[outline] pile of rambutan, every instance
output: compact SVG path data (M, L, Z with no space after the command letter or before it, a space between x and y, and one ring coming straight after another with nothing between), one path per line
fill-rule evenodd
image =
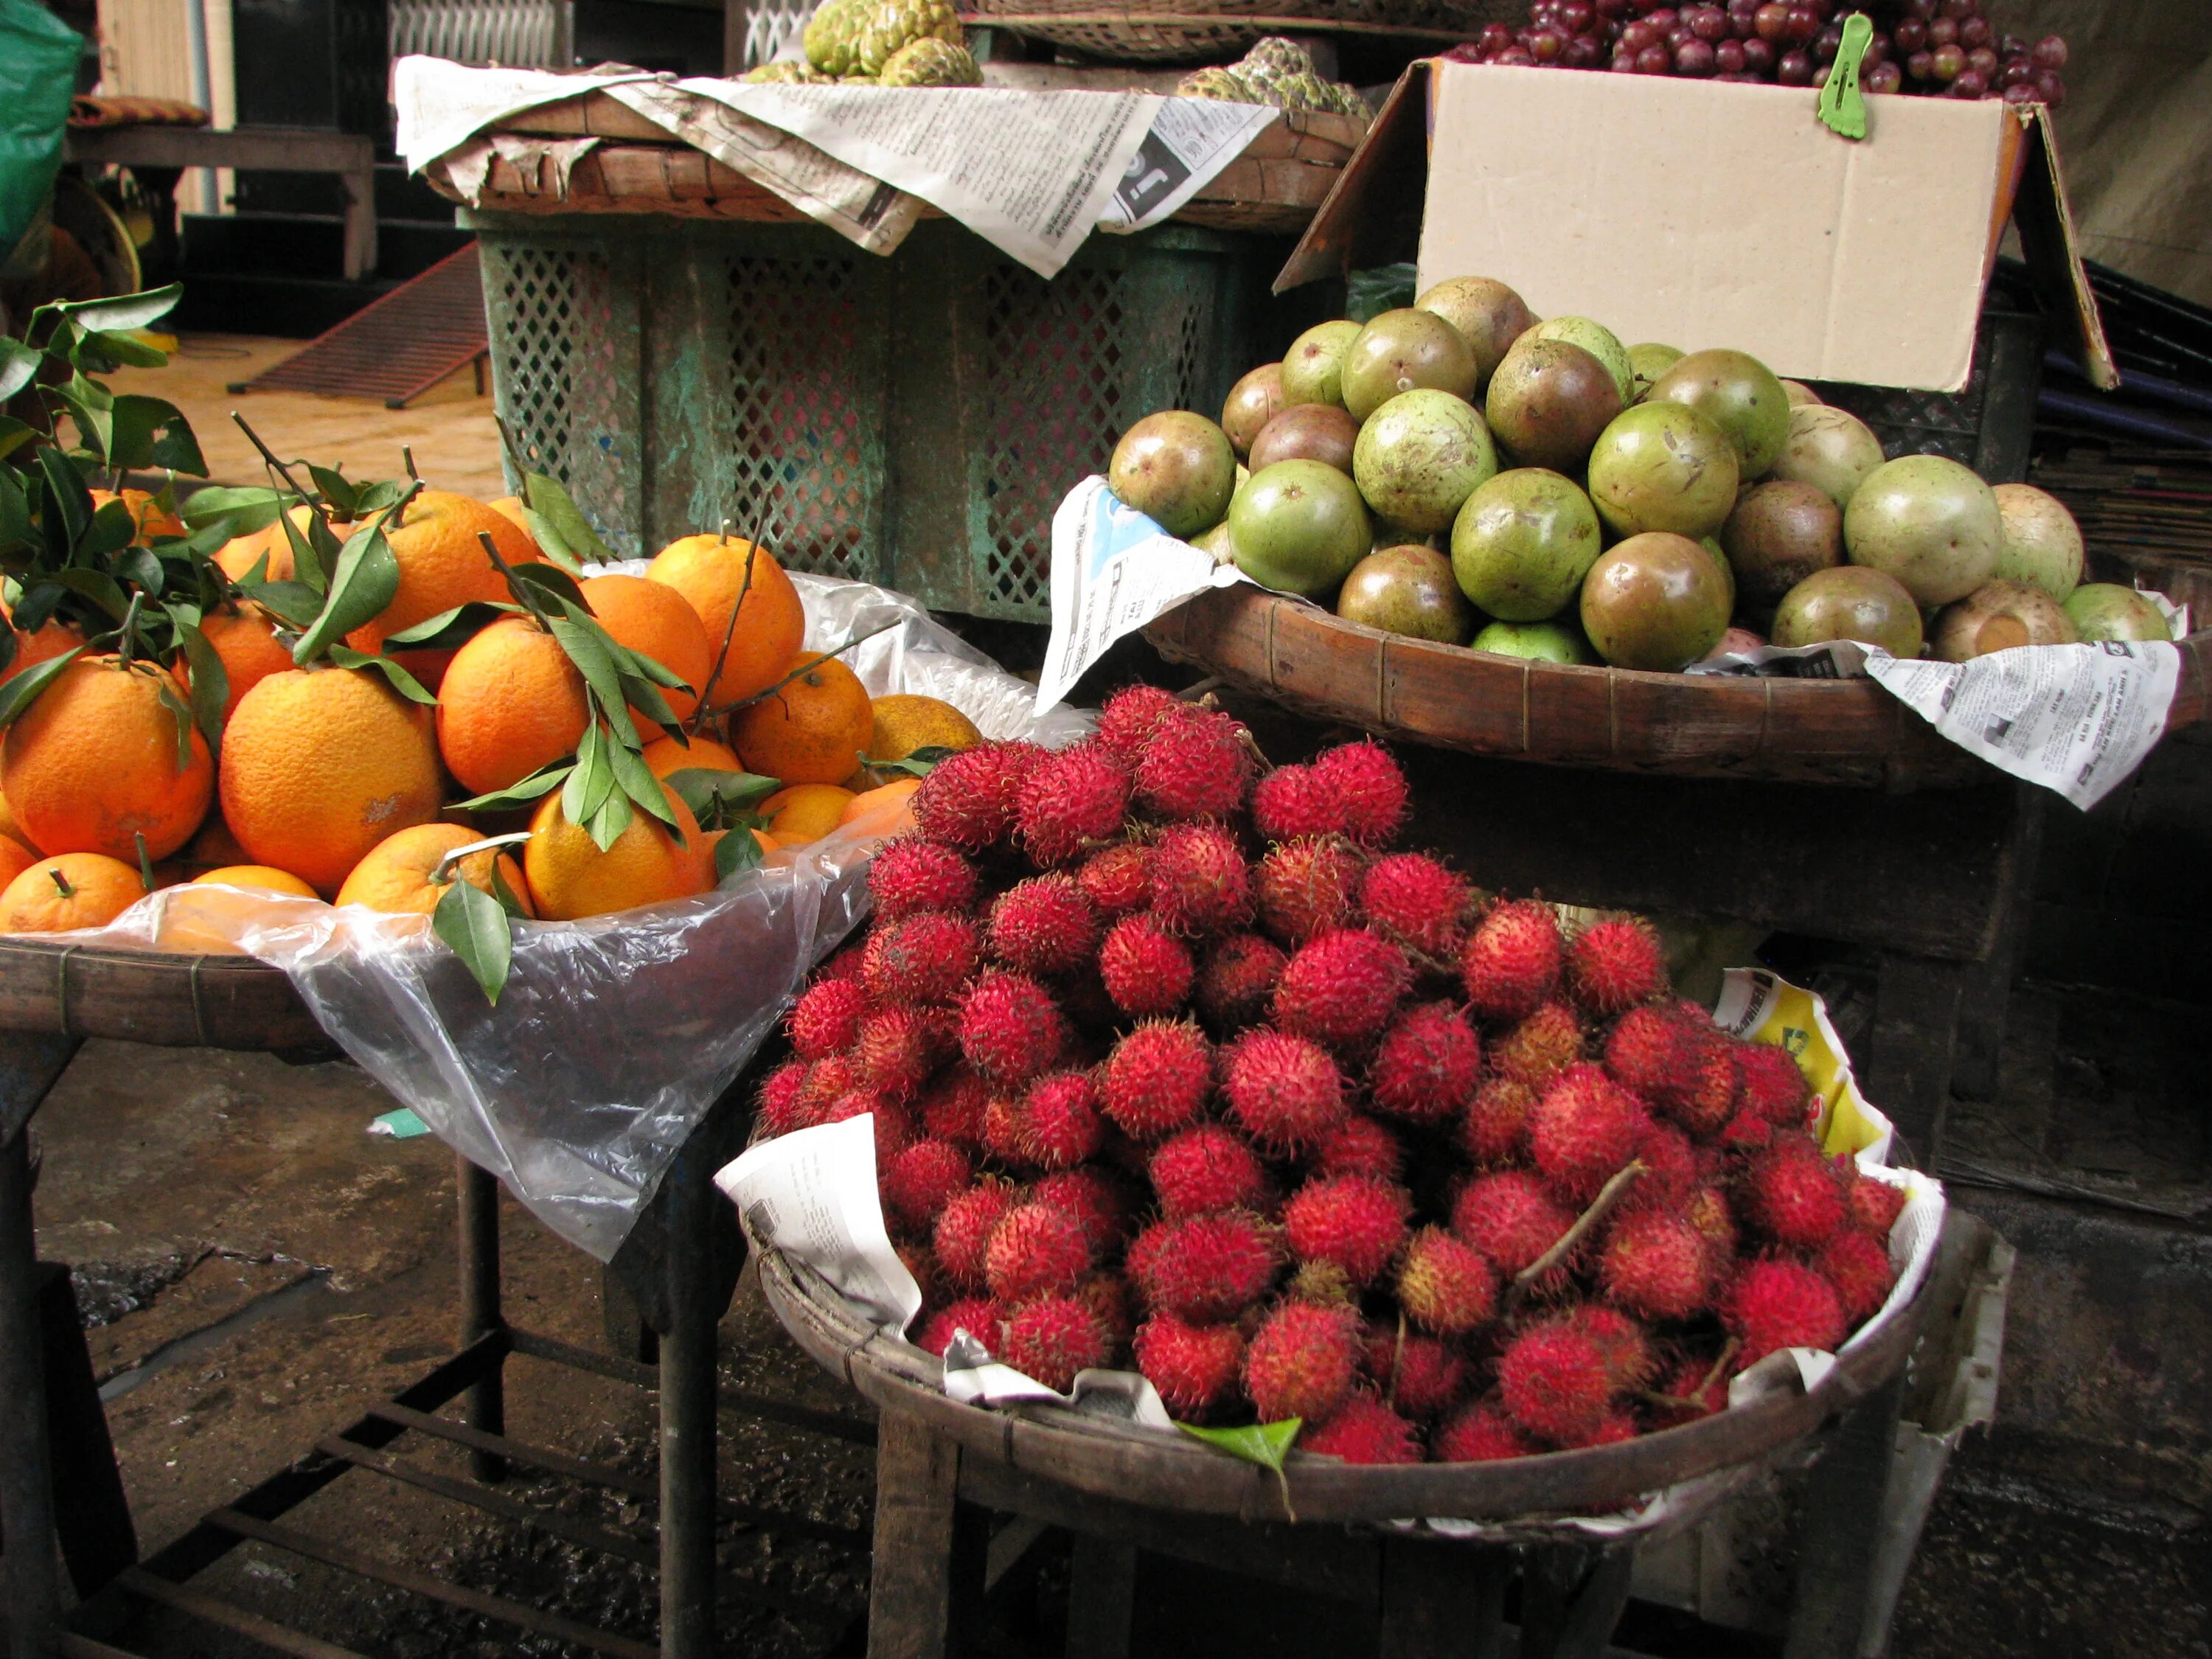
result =
M769 1135L872 1113L884 1217L927 1300L912 1339L938 1354L964 1328L1000 1359L1062 1391L1085 1368L1134 1364L1183 1421L1304 1420L1301 1447L1361 1462L1483 1460L1613 1443L1723 1409L1729 1376L1781 1347L1833 1348L1881 1305L1894 1279L1887 1241L1903 1195L1822 1152L1809 1128L1818 1101L1786 1051L1735 1039L1670 993L1659 940L1640 919L1609 915L1569 932L1551 903L1484 894L1439 858L1392 848L1409 809L1407 780L1383 747L1360 740L1273 769L1230 714L1139 685L1106 703L1097 738L1061 751L990 742L939 763L913 799L919 829L875 857L870 931L823 967L789 1014L793 1058L763 1083L758 1111Z

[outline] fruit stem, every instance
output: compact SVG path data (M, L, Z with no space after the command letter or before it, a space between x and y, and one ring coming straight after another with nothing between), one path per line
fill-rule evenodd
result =
M143 890L150 893L155 886L152 863L146 838L143 831L134 831L133 837L137 852Z
M740 588L733 605L714 662L700 691L692 715L685 728L687 738L696 735L701 724L708 715L708 691L715 685L725 665L744 600L751 585L759 546L757 540L750 538ZM726 545L730 520L722 520L722 542Z
M1697 1392L1698 1400L1702 1400L1713 1386L1742 1346L1741 1338L1730 1336L1700 1383Z
M411 445L403 444L402 448L403 463L407 475L418 486L422 485L422 481L412 456Z
M67 880L58 867L49 867L48 873L63 899L74 898L76 890Z
M446 854L433 868L428 878L431 884L444 885L453 880L453 866L461 860L477 853L527 842L532 838L533 831L525 830L499 835L456 847Z
M118 653L119 667L126 672L132 665L132 644L137 622L144 596L143 591L133 591L125 616L118 627Z
M1516 1299L1525 1293L1529 1287L1559 1266L1604 1218L1648 1168L1639 1158L1632 1161L1613 1174L1578 1218L1545 1253L1516 1276L1511 1290Z
M774 696L785 686L833 658L840 655L867 640L901 624L904 617L895 617L848 640L832 650L820 653L799 664L775 684L752 696L729 703L714 711L717 714L725 714L763 702Z
M234 410L232 416L234 421L261 454L266 465L278 475L304 505L329 528L329 521L314 496L304 490L292 476L287 465L276 457L240 413Z
M494 568L504 579L511 594L533 617L542 630L550 634L550 620L533 594L529 592L529 584L517 580L513 569L500 554L491 535L486 532L478 532L478 539Z

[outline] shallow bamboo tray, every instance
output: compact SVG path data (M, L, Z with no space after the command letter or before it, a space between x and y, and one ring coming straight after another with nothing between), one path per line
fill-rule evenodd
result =
M1771 1462L1901 1372L1927 1319L1939 1277L1931 1270L1912 1299L1885 1325L1845 1354L1811 1393L1785 1393L1620 1444L1486 1463L1364 1467L1294 1452L1285 1465L1291 1503L1299 1522L1382 1522L1413 1516L1500 1521L1545 1516L1609 1514L1675 1483L1726 1470ZM781 1253L751 1240L767 1300L788 1333L816 1361L884 1411L908 1414L972 1453L1091 1494L1163 1509L1260 1522L1284 1520L1284 1491L1271 1472L1176 1437L1058 1411L988 1409L957 1403L943 1394L940 1361L811 1295Z
M1709 677L1547 664L1401 636L1345 621L1316 606L1241 584L1200 594L1147 625L1146 637L1167 658L1196 665L1302 714L1434 746L1551 764L1671 775L1817 783L1902 791L1963 787L1989 781L1990 769L1869 680L1803 680ZM2182 677L2168 719L2168 732L2203 720L2212 667L2212 633L2200 632L2182 641Z
M107 1038L164 1046L199 1046L244 1050L324 1049L331 1046L283 971L252 958L64 944L20 938L0 938L0 1030L90 1038Z

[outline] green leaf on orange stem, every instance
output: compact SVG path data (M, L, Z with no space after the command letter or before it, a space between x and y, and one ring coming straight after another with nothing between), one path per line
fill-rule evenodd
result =
M526 472L524 498L542 550L559 563L614 562L618 556L604 542L558 481L541 473ZM549 547L540 531L541 524L556 545Z
M469 601L403 630L385 636L386 647L441 650L458 648L501 616L521 614L520 606L486 601Z
M143 328L171 310L182 296L182 283L173 283L161 288L123 295L76 301L56 301L40 308L40 314L52 313L68 320L76 328L88 331L129 331Z
M752 824L749 817L747 822L732 826L714 846L715 878L718 884L736 873L759 866L764 860L764 852L752 831Z
M635 812L628 796L619 790L609 793L600 809L585 827L596 846L603 852L609 850L635 821Z
M294 647L294 661L304 666L328 647L383 613L398 590L400 574L398 562L380 525L368 523L352 535L339 553L322 611Z
M0 334L0 404L3 404L31 384L45 364L46 354L41 350L10 336Z
M351 647L334 643L325 652L325 660L338 668L373 670L381 674L395 691L411 701L425 706L435 707L438 701L435 694L424 688L405 668L391 658L380 654L363 653Z
M602 726L595 720L586 730L577 748L574 768L563 787L562 812L570 824L587 829L615 791L614 774L606 753L608 741Z
M229 693L227 669L201 629L197 614L179 605L167 607L190 670L190 690L192 714L212 752L219 749L223 715Z
M563 761L545 767L502 790L492 792L457 803L458 809L474 811L507 811L526 805L562 786L574 771L574 763Z
M52 681L89 647L82 646L17 672L0 684L0 731L4 731L31 705Z
M1303 1427L1303 1419L1293 1418L1272 1423L1224 1428L1203 1428L1181 1423L1176 1425L1185 1433L1226 1454L1272 1470L1277 1477L1287 1519L1295 1520L1283 1462Z
M572 604L589 616L590 609L574 577L568 572L556 566L539 563L526 563L509 567L511 580L525 583ZM538 596L542 605L545 601L542 593Z
M661 781L653 774L637 750L619 744L608 744L608 755L614 777L623 792L636 806L666 826L680 840L683 835Z
M187 418L173 403L137 393L115 396L111 413L111 436L106 458L111 466L121 468L158 468L196 477L206 476L207 465Z
M182 773L190 768L193 757L191 741L195 725L192 711L179 694L173 680L164 672L157 677L157 699L162 708L168 711L175 723L178 750L178 771Z
M732 828L741 818L750 818L752 807L782 787L781 780L742 772L705 768L682 768L662 780L684 803L704 830Z
M432 913L433 931L456 953L492 1005L495 1006L511 971L513 941L509 912L498 898L457 876L447 886Z

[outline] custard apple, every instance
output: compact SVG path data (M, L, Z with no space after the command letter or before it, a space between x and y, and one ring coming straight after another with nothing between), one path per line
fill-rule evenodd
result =
M1199 69L1183 76L1176 86L1176 95L1244 103L1265 102L1253 86L1238 73L1226 67L1213 66Z
M1313 75L1316 68L1307 48L1285 37L1270 36L1261 39L1249 51L1241 64L1236 66L1238 73L1249 79L1257 76L1265 79L1295 75Z
M964 35L953 6L945 0L878 0L860 28L859 39L860 68L870 75L879 75L891 55L919 39L935 38L952 46L964 45Z
M834 82L836 77L823 73L808 64L787 61L775 61L757 66L740 77L745 82L757 83L821 84Z
M1320 111L1332 107L1331 98L1327 83L1310 70L1282 76L1267 89L1267 101L1279 108L1288 110Z
M802 41L807 61L815 70L833 78L846 76L857 69L859 36L871 10L872 0L825 0L805 24Z
M880 78L882 85L904 87L973 87L981 85L980 70L971 52L963 46L949 43L934 36L925 36L902 47L885 62Z

